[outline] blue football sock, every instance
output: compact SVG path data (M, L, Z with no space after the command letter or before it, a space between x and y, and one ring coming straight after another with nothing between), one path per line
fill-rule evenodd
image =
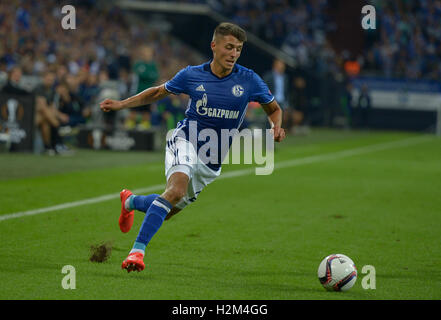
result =
M162 225L165 218L172 208L173 206L166 200L158 196L152 203L148 209L143 222L134 246L133 249L142 250L143 248L145 252L145 246L147 246L151 239L156 233ZM144 244L144 248L140 247Z
M143 255L145 254L145 250L146 246L144 243L135 242L131 251L130 252L130 253L139 252L143 254Z
M133 195L129 197L129 205L130 209L135 209L142 212L146 213L148 209L153 202L160 195L156 194L151 194L147 196L143 196Z

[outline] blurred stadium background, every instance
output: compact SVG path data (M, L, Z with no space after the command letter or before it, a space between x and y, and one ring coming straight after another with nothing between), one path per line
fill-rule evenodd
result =
M248 0L126 1L75 0L69 1L48 1L14 0L0 4L0 103L1 107L0 138L2 150L55 154L68 154L75 148L86 148L122 150L155 150L161 145L161 132L174 127L177 121L183 118L187 100L186 96L168 98L155 104L129 111L125 110L112 115L99 112L98 102L105 98L123 99L153 85L162 83L188 64L198 64L211 58L209 44L214 27L221 21L232 21L244 27L249 34L249 41L238 63L256 71L265 79L285 110L284 124L292 135L308 134L313 127L325 127L351 129L393 129L440 133L441 83L441 1L281 0L255 1ZM366 3L376 7L376 30L362 30L361 25L361 9ZM62 7L68 3L76 8L76 30L65 30L61 27ZM251 102L244 126L263 126L266 120L260 108Z
M441 1L281 0L134 1L98 0L47 1L13 0L0 2L0 299L439 299L441 295L440 233L441 183L441 119ZM256 176L251 165L223 165L223 173L191 207L167 222L149 246L145 272L128 275L119 269L145 216L137 213L131 233L121 234L117 222L120 207L119 192L124 187L143 194L164 190L164 133L183 117L188 97L174 95L149 106L112 113L101 113L98 104L103 98L123 99L153 85L162 83L188 64L199 64L211 58L210 42L214 28L220 21L233 21L246 29L249 40L238 62L254 70L266 81L283 107L288 137L275 148L275 171L269 176ZM361 272L364 265L373 265L377 271L377 290L362 289L362 272L355 287L343 295L325 292L317 279L317 266L326 255L339 252L351 257ZM268 124L261 107L250 102L244 127L262 127ZM63 290L61 269L68 264L77 269L77 290ZM376 7L376 30L363 30L361 8L368 3ZM104 243L113 249L106 263L89 262L90 248ZM76 30L66 30L61 27L63 5L75 6Z

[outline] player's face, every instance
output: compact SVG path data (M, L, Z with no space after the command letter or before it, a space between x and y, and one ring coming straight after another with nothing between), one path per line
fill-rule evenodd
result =
M239 41L238 39L231 35L225 36L219 36L216 40L211 43L211 47L213 52L213 60L217 62L221 67L227 70L232 70L237 60L240 56L243 46L243 42Z

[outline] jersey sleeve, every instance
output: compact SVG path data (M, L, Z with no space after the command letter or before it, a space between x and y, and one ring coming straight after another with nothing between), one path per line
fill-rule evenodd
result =
M254 101L262 104L266 104L271 102L274 100L274 96L271 93L267 85L266 84L259 75L254 72L253 71L251 82L251 91L249 99L250 101Z
M189 67L185 67L187 68L182 69L171 79L165 83L165 89L171 93L178 95L182 93L186 93L187 92L187 88L186 83L187 85L187 79L188 71Z

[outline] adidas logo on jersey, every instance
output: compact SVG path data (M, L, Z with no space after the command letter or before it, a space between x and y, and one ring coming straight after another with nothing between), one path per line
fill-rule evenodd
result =
M202 84L196 88L196 91L201 91L205 92L205 89L203 85Z

